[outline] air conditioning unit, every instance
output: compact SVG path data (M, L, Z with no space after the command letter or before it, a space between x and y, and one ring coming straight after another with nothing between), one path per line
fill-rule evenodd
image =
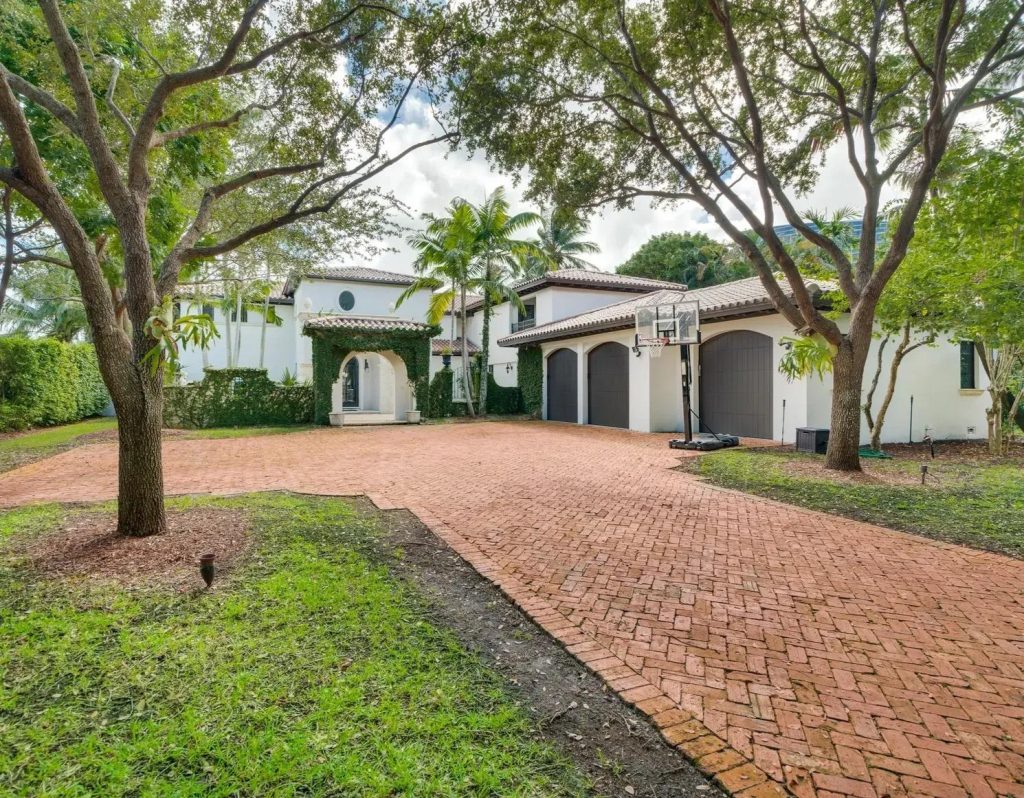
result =
M829 436L829 429L825 428L796 428L796 450L800 452L818 454L822 454L826 453Z

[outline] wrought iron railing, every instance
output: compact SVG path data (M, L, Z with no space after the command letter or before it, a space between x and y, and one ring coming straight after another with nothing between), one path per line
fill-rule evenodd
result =
M535 326L536 322L535 318L527 318L511 323L511 333L515 333L525 329L531 328Z

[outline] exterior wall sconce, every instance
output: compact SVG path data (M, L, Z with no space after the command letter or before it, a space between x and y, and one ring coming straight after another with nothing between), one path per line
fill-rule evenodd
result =
M364 358L364 370L369 370L369 365L368 358Z

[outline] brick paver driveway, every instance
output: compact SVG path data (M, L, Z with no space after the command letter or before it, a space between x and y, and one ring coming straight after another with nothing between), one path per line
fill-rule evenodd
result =
M286 489L329 494L367 493L382 507L408 507L630 700L652 715L666 735L733 791L755 796L779 794L781 784L799 795L1024 796L1024 562L933 542L708 486L671 468L678 462L662 437L534 422L314 431L291 435L208 441L170 440L165 445L169 493ZM114 447L106 444L80 448L0 477L0 505L43 499L88 500L115 495Z

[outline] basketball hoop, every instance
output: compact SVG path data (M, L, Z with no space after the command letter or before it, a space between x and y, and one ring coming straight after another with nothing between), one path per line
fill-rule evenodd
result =
M655 337L637 336L636 343L636 349L643 348L648 349L648 353L651 358L659 358L670 341L669 337Z
M648 349L651 358L658 358L667 346L687 348L689 345L699 343L699 306L696 300L679 300L675 302L656 304L661 295L655 294L648 303L639 305L636 312L636 331L633 351L639 358L642 349Z

